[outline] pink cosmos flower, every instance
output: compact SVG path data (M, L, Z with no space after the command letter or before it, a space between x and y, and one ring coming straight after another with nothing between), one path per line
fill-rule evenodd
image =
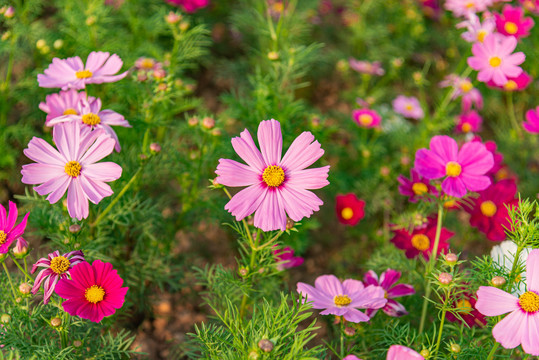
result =
M483 98L480 92L477 88L473 88L468 92L464 94L463 93L461 106L463 112L469 112L472 108L474 105L476 109L481 110L483 107Z
M62 304L64 310L71 315L80 317L95 322L99 322L105 317L112 315L123 306L128 287L122 287L123 283L122 279L113 268L110 263L105 263L100 260L95 260L91 265L87 262L82 262L74 266L71 270L71 279L65 278L60 280L57 285L55 291L57 295L66 300Z
M470 112L462 114L458 116L458 122L456 128L456 133L464 133L477 132L481 131L481 127L483 119L476 111L470 111Z
M54 58L49 66L44 72L44 74L38 74L39 87L50 88L62 88L63 90L74 89L78 90L85 88L85 84L99 84L107 82L114 82L124 78L127 74L127 72L115 75L121 68L123 63L119 56L115 54L111 55L107 52L91 52L88 57L85 66L79 56L64 59Z
M407 347L399 345L393 345L389 348L386 360L425 360L424 357L415 351Z
M471 142L465 143L459 151L458 146L455 140L448 136L434 136L430 142L430 150L426 149L419 149L416 153L415 164L415 168L421 176L431 180L445 177L442 183L442 190L448 195L460 198L466 195L467 190L472 191L478 191L486 189L491 183L490 177L484 175L493 167L494 163L492 155L483 144L476 142Z
M285 230L287 221L286 214L297 223L304 217L310 217L324 203L309 189L319 189L329 184L327 180L329 166L318 168L306 169L322 156L324 152L321 148L319 143L310 132L304 132L296 138L282 159L282 139L280 123L273 119L261 122L258 129L258 138L261 152L256 146L247 128L237 137L232 139L232 144L236 152L248 164L246 165L227 159L220 159L216 171L217 177L215 182L227 186L249 186L236 194L224 207L239 221L254 212L254 225L264 231Z
M535 110L531 109L527 111L525 116L527 121L522 124L524 129L528 132L532 134L539 134L539 105Z
M381 287L375 286L369 286L365 287L361 281L350 279L345 280L341 283L334 275L321 275L315 281L315 288L309 285L301 282L297 283L297 291L305 298L307 302L311 302L314 309L326 309L319 314L324 315L332 314L338 316L343 316L345 320L356 323L369 321L370 317L358 310L358 308L377 309L384 307L388 301L384 297L384 291Z
M21 236L22 237L17 238L16 243L12 251L15 256L15 257L20 258L24 257L28 252L28 249L29 245L27 241Z
M503 7L502 14L494 14L498 32L508 36L513 36L519 39L529 36L531 28L534 26L534 22L532 18L528 17L524 17L524 10L520 7L514 7L508 4Z
M539 0L519 0L520 3L529 11L537 15L539 15Z
M0 254L6 254L14 240L18 239L24 232L27 225L27 221L29 213L26 214L21 222L17 225L15 225L17 220L18 214L18 210L16 204L9 200L9 212L7 213L3 205L0 204Z
M467 20L460 23L455 26L458 28L465 28L468 30L462 34L461 37L468 42L473 43L478 42L483 42L486 36L495 32L496 24L494 18L490 17L484 19L482 23L479 18L476 14L470 13Z
M43 282L44 296L44 304L47 304L54 291L57 284L60 279L68 278L71 270L73 266L81 262L85 261L82 251L74 251L61 255L58 250L52 253L48 254L48 257L39 259L32 267L31 274L34 274L39 267L46 268L41 270L36 278L31 293L36 294L39 290Z
M209 0L166 0L168 3L178 7L182 7L187 13L191 13L195 12L201 8L203 8L209 5Z
M53 139L58 151L42 139L34 137L24 151L25 155L36 163L24 165L21 172L23 176L22 182L26 184L43 184L34 188L37 193L41 195L49 194L47 200L52 204L56 203L67 192L67 207L70 216L81 220L89 215L88 200L97 205L104 197L112 195L113 191L106 182L114 181L121 176L122 170L120 166L111 162L95 163L112 153L115 141L100 128L92 131L88 128L81 129L81 125L77 122L69 122L56 125L53 129Z
M400 184L398 188L400 194L409 197L410 202L414 203L428 194L438 195L438 191L434 186L430 185L430 181L424 177L420 176L416 170L412 168L410 171L410 179L406 178L403 174L398 176L397 180Z
M438 2L438 0L420 0L419 2L425 15L431 18L435 18L436 19L440 17L442 10Z
M517 297L502 290L495 287L487 286L481 286L477 292L477 300L476 307L478 311L487 316L499 316L509 312L511 313L496 324L493 329L492 333L494 338L506 349L512 349L520 345L527 354L539 356L539 249L535 249L530 252L526 264L526 277L527 291Z
M493 167L485 174L492 177L494 175L502 168L504 159L503 154L497 151L497 145L494 141L490 140L483 143L481 137L477 136L476 136L470 141L474 141L479 142L484 144L488 151L492 154L494 162L494 163Z
M487 84L490 87L495 88L506 91L521 91L525 89L530 85L532 81L532 77L526 72L522 70L522 73L516 77L508 77L508 81L502 86L496 85L493 80L488 81Z
M134 65L137 70L141 70L146 71L161 69L162 67L162 63L156 61L155 59L151 58L143 57L141 57L136 60Z
M80 123L82 128L87 127L91 129L103 129L106 134L107 134L115 140L115 150L120 153L121 149L118 137L111 125L117 126L130 127L131 126L122 115L111 110L101 110L102 104L100 98L92 98L90 102L83 97L76 108L77 114L68 114L64 116L56 117L45 123L48 126L53 126L60 123L70 122L72 121Z
M353 111L353 116L352 114L354 120L359 126L367 128L375 128L380 126L381 121L381 117L376 111L368 109L358 109Z
M85 92L78 92L73 89L66 91L60 91L60 93L47 95L45 102L39 103L39 108L47 114L46 120L46 124L54 118L66 115L79 115L78 109L81 101L87 99L87 96ZM89 96L88 101L92 102L95 98Z
M460 17L467 16L471 13L476 13L485 11L492 3L492 0L445 0L444 7L448 10L452 12L455 17Z
M280 271L291 268L300 266L304 263L304 259L302 257L298 257L294 256L294 251L291 247L287 246L281 248L277 245L273 245L273 253L275 260L277 263L277 269Z
M371 75L381 76L385 74L385 70L382 67L379 61L372 62L364 61L357 60L353 58L349 58L349 64L352 69L359 73Z
M444 80L439 83L439 86L443 88L448 87L452 87L453 91L451 97L453 100L463 95L468 93L472 90L474 90L473 84L469 78L462 78L455 74L450 74L444 78Z
M348 355L342 359L345 360L362 360L357 357L358 356L353 355Z
M523 70L518 66L524 62L525 56L523 52L513 53L517 44L517 38L510 36L504 36L500 34L492 34L485 37L484 43L476 42L472 47L473 57L469 57L467 61L469 66L473 69L479 71L477 79L485 83L492 79L496 85L503 86L508 81L508 77L515 77L521 74Z
M411 295L415 293L413 286L405 284L401 284L395 285L401 276L401 272L391 269L387 269L379 278L374 271L370 270L364 275L364 284L367 285L379 286L384 289L386 298L388 299L387 304L382 309L383 312L392 317L399 317L408 314L408 313L403 305L392 299L400 297ZM370 318L374 317L377 312L377 309L367 309L366 313Z
M419 102L417 98L413 97L407 97L400 94L393 102L393 107L395 112L409 118L416 119L420 119L424 117L424 113Z

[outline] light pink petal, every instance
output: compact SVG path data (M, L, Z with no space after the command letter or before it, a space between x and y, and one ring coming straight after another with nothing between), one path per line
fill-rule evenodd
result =
M344 295L343 287L341 283L337 277L333 275L320 275L315 281L315 288L329 297L332 298L338 295Z
M37 163L30 163L32 164L23 165L21 173L23 177L21 181L26 184L41 184L63 175L65 174L65 166L56 165L52 165Z
M515 348L522 343L524 331L527 331L526 326L527 326L526 315L527 314L518 310L511 313L494 326L492 332L493 336L504 348L509 349Z
M67 205L69 215L73 218L77 218L78 220L82 220L83 218L87 218L89 214L89 208L88 199L82 188L81 184L79 179L73 179L68 188Z
M356 292L361 291L365 288L362 282L357 280L351 279L346 279L342 284L343 290L345 295L350 295Z
M102 55L99 59L100 61L101 63L98 62L92 63L92 66L96 66L94 73L93 72L94 77L107 76L115 74L121 69L123 63L119 56L113 53L109 58L109 53L103 53L107 55L105 58L106 62L103 64L101 61L103 59ZM90 63L90 56L93 54L90 54L87 63L88 67Z
M64 194L67 188L70 183L72 178L66 174L62 174L61 176L52 179L46 182L41 185L33 188L37 193L41 195L45 195L50 194L47 198L51 204L56 203Z
M91 179L106 182L114 181L121 177L122 171L121 167L115 163L111 162L99 162L101 163L86 164L83 169L84 176L91 178Z
M121 150L121 146L117 135L111 126L104 124L100 124L99 127L104 130L106 134L110 136L115 141L115 145L114 148L116 152L120 152Z
M65 157L48 143L42 139L35 137L33 137L28 144L28 148L23 151L26 156L30 159L36 162L45 164L65 166L68 161Z
M285 208L281 196L274 190L269 190L266 194L255 213L254 220L254 226L265 231L279 230L284 231L286 230L287 216L286 218Z
M102 133L96 140L93 144L80 159L79 161L84 168L86 165L94 163L102 159L112 153L116 141L109 136Z
M289 171L301 170L311 165L321 157L324 153L319 142L315 140L314 136L309 132L302 132L293 142L281 161L280 165Z
M86 61L85 69L89 70L94 74L101 68L110 55L110 53L106 52L95 52L95 51L90 53ZM118 69L114 72L116 72L120 69Z
M489 66L488 66L486 67L485 67L481 70L478 73L477 77L478 81L484 82L488 82L489 81L493 78L495 70L495 69Z
M526 318L526 327L523 331L522 338L522 347L525 353L536 356L539 356L539 323L538 314L536 313L534 314L528 314Z
M495 84L499 86L501 86L505 85L508 80L506 75L499 69L495 69L493 72L492 79Z
M352 308L347 308L348 311L344 314L344 319L348 321L353 323L366 322L370 320L369 316L368 316L364 313L356 309Z
M298 281L297 288L297 292L301 294L305 297L307 302L312 302L313 308L318 309L324 309L330 306L334 306L334 302L333 297L328 295L321 291L320 291L309 285Z
M310 191L290 186L284 186L277 190L280 196L283 205L286 212L291 219L297 222L306 217L310 217L314 212L319 210L321 205L323 205L323 201L318 198L315 194Z
M328 185L329 185L329 181L327 179L330 166L325 166L323 167L292 171L288 174L287 185L292 186L296 188L311 189L319 189Z
M66 122L54 126L53 131L53 138L54 142L59 150L64 156L68 161L77 160L79 156L79 151L81 139L81 131L80 124L74 121Z
M105 197L112 196L113 192L109 185L101 181L95 181L88 177L82 175L78 177L81 187L87 197L92 203L97 204Z
M387 360L424 360L423 356L411 349L404 346L398 345L393 345L389 348L387 356Z
M482 314L488 316L497 316L519 309L518 298L498 288L487 286L480 286L477 292L477 296L476 309Z
M104 110L97 113L100 118L102 123L105 124L114 126L131 127L131 126L127 120L125 120L124 116L114 111L110 110Z
M471 57L467 59L467 62L470 67L475 70L479 70L483 68L484 62L484 60L478 57Z
M255 169L257 172L262 173L267 166L264 162L262 155L256 146L248 130L246 128L240 135L240 137L236 137L231 140L232 145L237 154L251 167Z
M257 136L260 148L264 161L267 166L280 164L282 150L282 137L280 123L276 120L272 119L263 121L259 124Z
M526 264L526 273L527 289L539 292L539 249L534 249L529 253Z
M225 206L225 210L227 210L233 215L234 215L237 221L240 221L257 210L264 199L267 192L267 188L265 188L260 184L256 184L246 188L242 190L232 197L232 198Z
M225 159L220 159L215 173L220 176L216 177L216 182L223 185L235 187L238 186L248 186L260 182L260 173L257 173L255 169L244 164L242 164L233 160Z
M388 300L383 296L385 296L385 292L383 288L379 286L370 285L361 291L353 294L351 305L350 303L349 307L362 308L378 309L385 306Z

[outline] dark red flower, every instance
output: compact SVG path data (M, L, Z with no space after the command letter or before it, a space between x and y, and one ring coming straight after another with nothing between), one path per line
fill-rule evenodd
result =
M460 298L452 304L453 308L459 308L459 314L469 327L475 326L479 326L484 327L486 324L485 316L480 313L475 307L476 301L471 294L467 293L463 293ZM462 322L461 320L451 313L447 312L446 316L448 321L455 322Z
M336 210L337 216L339 220L342 224L354 226L364 217L364 211L365 201L358 199L356 195L352 193L344 195L336 195Z

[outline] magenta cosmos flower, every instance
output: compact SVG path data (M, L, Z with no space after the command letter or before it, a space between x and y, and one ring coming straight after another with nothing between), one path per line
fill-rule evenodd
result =
M464 112L468 112L475 106L476 109L481 110L483 107L483 98L480 92L477 88L473 88L468 92L462 95L462 102L461 104L463 113Z
M39 108L47 114L46 121L47 126L48 122L54 118L66 115L79 115L78 109L81 101L87 99L87 96L85 92L79 92L73 89L66 91L60 91L60 93L47 95L45 102L39 103ZM93 101L94 97L89 97L88 101Z
M483 120L481 116L475 111L469 111L471 112L464 113L458 116L458 122L455 129L457 133L464 133L477 132L481 131L481 127Z
M102 129L115 140L115 150L120 153L121 149L118 137L111 125L116 126L131 127L127 120L120 114L111 110L101 110L102 104L100 98L92 98L91 101L84 99L80 101L76 108L76 114L69 114L52 119L45 124L48 126L55 126L56 124L73 121L80 123L82 128L87 127L91 129Z
M0 254L6 254L14 240L18 239L24 232L27 225L27 221L29 213L26 214L21 222L17 226L16 223L18 215L18 211L17 207L14 202L9 201L9 212L7 213L3 205L0 204Z
M287 246L281 248L277 245L273 245L273 255L277 264L277 269L280 271L291 268L300 266L304 263L304 259L298 256L294 256L294 251L291 247Z
M527 111L525 116L527 121L522 124L525 130L530 133L535 134L539 134L539 105L535 110L531 109Z
M425 358L415 351L407 347L399 345L393 345L389 348L387 356L387 360L423 360Z
M307 302L311 302L314 309L326 309L319 314L324 315L330 315L343 316L345 320L356 323L369 321L370 317L357 309L378 309L386 306L387 300L384 296L384 291L381 287L375 286L369 286L365 287L361 281L350 279L345 280L341 283L335 275L321 275L315 281L315 288L309 285L301 282L297 283L297 291L305 298Z
M386 305L382 309L383 312L392 317L399 317L408 314L408 313L403 305L392 299L400 297L411 295L415 293L413 286L405 284L401 284L395 285L399 280L401 276L401 272L391 269L387 269L379 278L374 271L370 270L364 275L364 284L368 286L371 285L381 287L385 292L385 296L388 300ZM367 309L366 314L372 318L377 313L377 309Z
M309 189L319 189L329 184L327 180L329 166L318 168L306 169L322 156L324 152L321 148L319 143L310 132L304 132L296 138L282 159L282 137L280 123L273 119L260 122L258 130L258 138L261 152L256 146L247 128L237 137L232 139L232 144L236 152L248 165L245 165L229 159L220 159L216 171L217 177L215 182L227 186L249 186L232 197L225 207L239 221L254 212L254 225L264 231L285 230L287 221L286 213L293 220L297 222L304 217L310 217L324 203Z
M56 294L65 300L62 304L64 310L71 315L80 317L95 322L99 322L105 317L112 315L123 306L128 287L122 287L123 283L122 279L113 268L110 263L105 263L100 260L95 260L91 265L85 261L78 264L71 269L71 279L64 278L59 281L55 289Z
M504 36L500 34L492 34L485 37L484 43L476 42L472 48L473 57L469 57L467 61L469 66L473 69L478 71L477 79L485 83L491 80L497 85L502 86L508 81L508 77L515 77L521 74L523 70L518 66L524 62L525 56L523 52L513 53L517 44L517 39L511 36Z
M508 81L502 86L496 85L493 80L488 81L487 84L490 87L498 89L505 91L521 91L525 89L530 85L532 81L532 77L526 72L522 70L522 73L515 77L508 77Z
M376 111L368 109L358 109L354 110L352 115L354 120L359 126L367 128L375 128L380 126L381 121L381 117Z
M40 87L48 88L77 89L84 89L86 84L99 84L109 82L114 82L124 78L127 74L127 72L115 75L121 68L123 63L119 56L115 54L111 55L107 52L91 52L88 57L85 66L79 56L64 59L54 58L49 66L44 72L44 74L38 74L38 82Z
M494 14L498 32L508 36L513 36L518 39L526 37L530 35L530 31L534 24L533 18L528 17L524 17L524 10L520 7L514 7L508 4L504 6L502 14Z
M417 98L413 97L407 97L400 94L393 102L392 104L395 112L404 116L408 118L416 119L420 119L424 117L424 113Z
M429 180L419 175L419 174L413 167L410 171L410 178L406 178L404 175L400 175L397 179L400 184L398 188L400 194L409 197L410 202L414 203L421 199L425 198L426 195L430 194L434 195L438 195L438 191L435 187L431 185Z
M499 316L509 312L511 313L495 325L492 332L493 336L504 348L509 349L522 345L524 352L539 357L539 249L535 249L530 252L526 264L526 277L527 291L517 297L502 290L495 287L487 286L481 286L477 292L477 300L476 307L478 311L487 316Z
M53 129L53 139L58 151L42 139L34 137L24 151L25 155L36 163L24 165L21 172L23 176L22 182L26 184L42 184L33 189L40 195L48 195L47 200L52 204L56 203L67 192L67 207L70 216L79 220L88 217L89 211L88 200L97 205L104 197L112 195L113 191L106 182L114 181L121 176L122 168L117 164L110 162L95 163L113 152L115 141L100 129L92 131L88 128L81 129L79 122L69 122L56 125Z
M33 266L31 272L33 275L39 267L44 268L39 273L35 280L33 287L31 291L35 295L39 290L43 283L44 295L44 304L48 303L59 280L69 277L70 271L73 266L85 260L82 251L74 251L61 255L58 250L48 254L48 257L39 259Z
M484 175L493 167L494 163L493 156L482 143L476 142L469 142L464 144L460 150L455 140L448 136L434 136L430 142L430 150L426 149L419 149L416 153L415 164L415 168L420 175L431 180L445 177L441 185L444 192L449 195L460 198L466 195L467 190L474 191L478 191L486 189L491 183L490 177Z
M198 9L203 8L209 5L209 0L166 0L168 3L178 7L182 7L186 12L191 13L196 12Z

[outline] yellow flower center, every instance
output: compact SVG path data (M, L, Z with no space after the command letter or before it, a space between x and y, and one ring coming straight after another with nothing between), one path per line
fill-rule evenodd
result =
M53 258L50 263L50 269L54 272L59 275L64 273L69 269L70 265L70 263L68 259L63 256L60 256Z
M91 287L86 289L85 292L85 297L88 302L95 304L101 302L104 298L105 294L105 290L100 286L96 285L92 285Z
M472 129L472 125L471 127L470 123L466 122L462 124L462 128L461 126L463 132L467 133L471 131Z
M412 111L413 109L413 105L411 104L407 104L405 107L406 110L408 111Z
M93 73L91 71L87 70L83 70L81 71L77 71L75 74L77 78L82 79L88 78L92 77Z
M83 123L88 124L86 125L94 126L100 124L101 120L99 116L96 114L93 113L83 114L82 119Z
M517 89L518 89L518 84L513 80L508 80L503 86L505 90L509 91L513 91Z
M152 59L146 58L141 62L141 67L144 69L152 69L154 67L155 63Z
M71 108L66 109L63 113L63 115L78 115L78 113L75 109Z
M346 207L341 211L341 215L343 219L348 220L352 218L354 214L353 210L349 207Z
M504 29L508 34L513 35L517 33L518 31L518 27L515 23L511 22L506 22L504 26Z
M471 1L469 2L464 6L469 9L470 9L474 7L475 6L474 2Z
M462 170L461 167L462 166L458 163L453 161L449 161L446 166L446 175L452 177L456 177L460 175Z
M489 62L490 66L495 67L497 67L501 65L502 60L498 56L494 56L489 59Z
M458 308L462 309L458 312L469 314L473 309L473 308L471 304L468 300L459 300L457 303L457 308Z
M481 203L480 208L482 214L487 217L491 217L495 215L497 211L497 208L493 201L488 200Z
M423 251L427 250L430 246L430 241L428 237L426 235L422 234L417 234L413 236L411 240L412 246L418 250Z
M371 125L373 121L373 117L371 115L367 114L361 114L359 118L359 123L362 125L367 126Z
M477 39L479 42L483 42L485 37L486 37L487 33L488 32L484 30L480 30L477 34Z
M460 85L460 88L462 92L466 93L473 89L473 85L470 81L466 80L464 81L462 81Z
M449 200L445 201L443 205L446 209L454 207L456 205L456 201L454 200Z
M272 165L273 166L268 166L264 171L262 177L264 182L270 187L277 187L281 185L284 181L285 179L285 175L284 171L280 166Z
M81 166L77 161L69 161L65 166L65 172L70 176L74 178L78 177L80 175L82 167Z
M350 297L346 295L338 295L334 297L334 302L336 306L340 307L349 305L352 301Z
M519 304L522 309L523 310L529 313L533 313L539 311L539 295L534 292L530 291L525 292L527 293L522 294L519 298Z
M422 195L428 192L428 188L427 185L421 182L417 182L412 185L412 189L415 195L421 196Z
M2 245L6 242L7 238L7 234L3 231L0 230L0 245Z

